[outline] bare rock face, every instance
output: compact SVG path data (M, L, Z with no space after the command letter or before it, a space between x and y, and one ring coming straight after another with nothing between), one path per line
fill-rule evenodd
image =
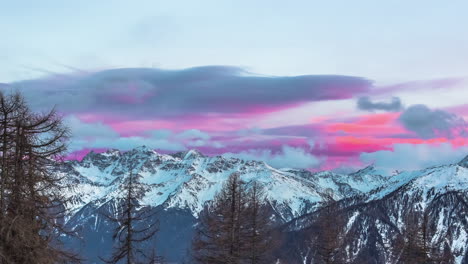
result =
M468 168L468 154L464 159L459 162L459 165L464 167L467 168Z

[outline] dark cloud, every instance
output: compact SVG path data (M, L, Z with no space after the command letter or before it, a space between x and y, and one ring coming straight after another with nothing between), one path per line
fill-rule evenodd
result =
M468 126L464 119L454 114L441 110L432 110L424 105L413 105L409 107L400 115L399 120L405 128L416 133L423 138L432 138L440 136L444 136L450 138L458 135L461 136L467 136Z
M119 113L144 115L149 116L177 116L189 114L224 113L248 113L254 111L269 111L297 104L313 101L345 99L368 92L371 86L371 82L359 77L332 75L274 76L260 76L249 73L240 68L224 66L207 66L176 70L168 70L148 68L130 68L107 70L91 74L61 75L43 79L24 81L12 83L12 87L22 90L30 100L33 106L39 108L47 108L56 103L63 112L106 112L112 114Z
M385 111L394 112L402 110L403 106L400 99L401 98L395 97L392 98L391 102L372 102L370 98L368 96L364 96L359 98L357 102L357 106L360 110L369 111L373 111L380 110Z

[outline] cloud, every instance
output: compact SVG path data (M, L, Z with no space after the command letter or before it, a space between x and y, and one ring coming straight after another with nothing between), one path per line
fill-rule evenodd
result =
M312 154L307 152L304 148L296 148L285 145L281 147L281 151L275 153L270 150L266 149L258 149L248 150L237 153L226 153L222 156L229 157L234 157L243 159L248 160L254 160L263 161L269 165L278 168L301 168L305 169L314 168L321 164L321 160Z
M89 112L107 114L143 117L177 117L181 116L220 113L240 113L271 112L298 104L315 101L345 99L367 92L372 85L370 81L359 77L334 75L271 76L260 76L247 72L241 68L226 66L206 66L177 70L169 70L150 68L129 68L106 70L90 74L75 74L55 76L47 78L17 82L9 84L12 88L21 90L30 100L32 107L36 109L47 109L56 104L59 110L66 113L74 113Z
M412 105L405 110L400 116L398 120L402 123L405 128L416 133L422 138L447 137L451 138L457 136L466 136L468 131L468 125L464 120L464 119L454 114L441 110L432 110L424 105Z
M172 135L172 131L170 130L164 129L160 129L158 130L151 130L146 133L147 134L151 136L152 138L159 139L166 139L170 137Z
M426 168L432 166L457 163L468 154L468 146L458 147L454 147L448 143L444 143L440 144L396 144L393 146L393 150L383 150L370 153L361 153L360 158L363 162L370 163L372 162L377 167L389 170L414 170Z
M70 152L78 151L84 149L118 149L124 151L130 150L136 147L144 145L151 148L156 149L167 151L179 151L187 149L183 143L171 140L167 138L149 137L133 136L128 137L102 137L90 139L82 138L77 138L72 140L68 148Z
M190 130L186 130L178 134L177 137L183 139L196 139L207 140L211 138L212 137L208 134L201 131L197 129L188 129Z
M72 115L65 118L65 122L70 128L72 132L73 138L69 146L69 151L74 152L83 149L103 149L116 148L124 151L132 149L136 147L144 145L154 149L166 151L179 151L187 149L189 147L212 147L216 149L225 147L221 142L210 140L211 136L206 133L196 129L185 130L179 133L174 133L168 129L150 130L140 136L121 136L110 127L99 122L93 123L89 123L83 122L78 118Z
M249 127L251 128L241 129L236 132L238 136L244 136L261 135L263 132L263 130L257 127Z
M366 111L374 111L378 110L392 112L396 112L402 110L403 108L400 98L396 97L392 98L391 102L372 102L369 96L363 96L358 98L357 105L358 109Z
M380 87L376 87L376 89L372 89L370 93L374 95L391 94L408 91L422 91L443 89L445 90L455 88L464 88L464 86L468 80L467 78L455 77L450 78L446 78L427 80L420 80L401 83Z
M94 138L99 137L105 137L114 138L120 135L110 127L100 122L96 123L87 123L83 122L73 115L65 117L64 121L65 125L69 127L72 132L72 138L86 138L90 137Z

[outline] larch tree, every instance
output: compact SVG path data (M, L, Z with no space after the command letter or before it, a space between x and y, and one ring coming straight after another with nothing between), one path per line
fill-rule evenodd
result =
M269 257L268 252L271 240L267 212L262 205L264 197L259 184L255 182L248 184L242 181L238 173L232 173L218 194L217 192L214 201L206 205L204 210L199 214L199 220L192 246L192 255L195 262L209 264L252 264L269 263Z
M61 193L63 186L60 179L51 170L54 163L61 159L66 150L66 144L69 137L69 131L64 125L60 116L53 110L45 114L38 114L31 111L20 94L6 95L0 93L0 188L0 263L36 263L40 264L57 263L68 263L79 262L79 257L62 249L59 238L61 234L67 233L61 224L66 213L65 206L67 201Z
M114 248L111 258L101 258L102 261L113 264L120 263L132 264L149 263L154 264L163 262L163 257L157 256L154 247L149 250L144 248L142 244L151 240L159 230L159 222L155 218L155 212L151 212L151 207L144 207L140 205L139 200L142 196L145 190L140 181L141 176L133 173L133 168L128 176L124 181L122 192L123 196L119 199L117 208L113 215L105 215L108 219L116 225L113 235L114 244Z
M199 216L199 222L197 227L192 250L193 258L197 263L214 264L235 264L240 263L241 258L240 229L243 211L245 207L244 190L244 182L241 181L239 174L235 173L230 175L220 192L216 194L214 201L206 206Z
M327 264L342 263L339 259L339 253L343 240L343 233L344 220L339 211L339 207L337 202L333 196L333 192L331 190L327 190L323 195L323 204L321 209L317 212L318 216L315 222L315 226L316 234L312 241L317 254L318 259L323 263Z
M245 256L244 258L248 264L255 264L270 263L272 262L271 255L274 245L271 232L270 219L270 214L264 205L265 195L261 186L258 182L255 181L251 183L250 182L246 200L247 204L245 218L246 216L245 235Z
M429 226L429 217L426 209L422 211L415 211L409 214L409 215L405 221L406 226L405 227L402 238L397 243L396 249L399 253L398 263L405 264L415 263L436 264L446 264L453 263L453 257L437 247L431 246L431 238Z

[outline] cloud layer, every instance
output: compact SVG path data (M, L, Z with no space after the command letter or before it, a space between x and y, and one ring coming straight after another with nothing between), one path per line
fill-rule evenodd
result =
M24 81L13 83L12 87L22 90L31 101L35 108L47 108L57 103L62 111L71 112L88 112L91 108L94 113L121 114L129 116L164 117L203 114L270 112L290 106L314 101L344 99L367 92L371 86L371 82L359 77L332 75L272 76L261 76L250 73L241 68L225 66L207 66L176 70L168 70L148 68L137 68L115 69L87 74L63 75L37 80Z
M466 146L457 148L448 143L444 143L440 144L395 144L392 150L385 150L361 154L360 159L366 163L373 163L377 167L389 170L399 169L402 170L414 170L426 168L431 166L435 166L456 163L468 155L468 147Z
M374 111L379 110L391 112L396 112L402 110L403 108L400 98L396 97L392 98L391 102L372 102L369 96L363 96L358 99L357 104L357 105L360 110L369 111Z
M333 75L267 76L253 74L241 68L225 66L208 66L174 70L143 68L112 69L91 73L80 73L56 75L45 78L0 85L2 91L21 90L34 110L47 110L55 104L74 134L69 148L75 158L81 157L89 150L93 149L98 151L109 148L117 148L124 151L143 145L167 153L195 148L208 155L224 155L264 161L275 167L294 167L318 170L361 166L372 160L393 166L394 153L407 151L423 157L423 152L414 150L411 146L446 144L456 149L468 146L468 136L467 123L453 112L466 117L466 105L455 105L451 108L433 110L425 105L414 105L404 109L399 97L391 97L394 91L411 91L410 82L405 85L380 89L374 88L371 81L360 77ZM430 88L434 92L451 83L445 81ZM379 101L369 96L393 98L389 101ZM424 83L417 86L418 94L428 85ZM430 164L421 161L414 164Z
M287 146L282 146L280 151L276 152L266 149L256 149L248 150L237 153L226 153L222 156L229 157L234 157L248 160L252 160L263 161L274 167L279 168L296 168L309 169L318 167L322 161L318 158L309 152L307 149Z

